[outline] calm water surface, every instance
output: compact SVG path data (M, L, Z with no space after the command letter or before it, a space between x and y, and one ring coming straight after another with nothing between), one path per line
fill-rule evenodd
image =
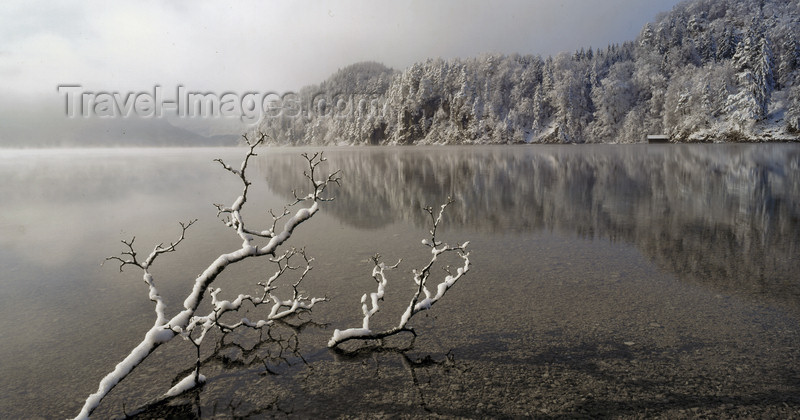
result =
M207 344L204 353L209 384L189 399L175 401L175 413L201 412L202 416L380 414L517 416L568 413L636 414L650 406L667 415L694 407L741 401L800 409L800 333L797 328L800 305L800 147L793 145L641 145L437 148L350 148L326 150L330 167L342 170L343 183L321 212L299 230L291 242L316 258L314 270L303 286L310 295L330 297L298 328L276 326L272 339L247 334ZM234 177L210 160L219 156L234 164L244 154L242 149L136 149L0 151L0 418L62 418L74 415L101 378L135 346L155 318L139 273L101 262L122 250L119 240L134 238L141 254L179 234L178 222L198 218L178 252L161 257L152 272L171 309L176 312L194 279L219 253L238 248L238 238L217 220L213 203L230 203L241 190ZM347 358L324 349L332 330L360 325L360 295L373 289L369 257L379 251L387 261L404 260L392 274L385 305L374 323L394 324L412 288L410 269L425 263L425 216L419 206L440 203L450 195L458 201L446 216L442 240L471 242L473 269L429 314L413 321L421 334L410 352L367 353ZM163 347L111 394L98 411L98 418L120 415L159 396L192 364L192 346L176 341ZM294 188L303 187L302 162L297 149L264 149L251 168L254 188L246 216L253 223L267 223L269 208L280 209ZM256 260L229 269L216 285L233 294L257 292L253 285L272 274L271 263ZM548 393L574 396L564 402Z

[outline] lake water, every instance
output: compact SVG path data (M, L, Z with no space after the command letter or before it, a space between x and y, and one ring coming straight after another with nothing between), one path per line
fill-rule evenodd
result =
M329 167L342 170L342 184L319 214L298 229L290 245L305 248L316 266L303 285L308 294L331 298L290 326L277 324L269 338L250 332L207 341L203 348L204 371L210 381L202 390L150 410L151 415L334 417L340 415L480 416L643 415L734 414L797 415L800 410L800 146L788 144L767 145L681 145L381 148L325 149ZM220 157L233 165L244 155L244 149L0 150L0 418L63 418L75 415L101 378L139 342L155 316L139 272L103 262L133 236L140 254L179 235L178 222L198 218L177 252L160 257L152 272L173 314L197 276L219 254L239 247L238 237L218 220L212 203L231 203L242 187L212 159ZM441 204L449 195L457 201L447 212L439 237L452 243L470 240L472 270L430 311L412 319L419 336L408 351L377 351L343 355L324 348L333 329L360 326L360 294L374 290L369 257L378 252L391 263L402 257L401 267L390 273L385 306L372 322L375 327L395 324L413 289L410 270L426 262L426 218L420 206ZM160 348L106 399L96 413L98 418L118 416L154 400L192 367L194 347L178 339ZM267 223L269 207L278 210L304 182L300 149L263 149L249 170L254 184L245 216L253 223ZM251 293L274 269L268 261L255 259L231 268L215 283L229 299L242 292ZM388 345L407 346L410 337L400 336Z

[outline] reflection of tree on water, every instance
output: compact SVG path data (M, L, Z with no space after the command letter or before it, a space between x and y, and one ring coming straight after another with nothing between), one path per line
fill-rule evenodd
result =
M220 333L213 350L199 361L199 369L204 372L214 371L215 382L226 376L234 379L244 371L257 372L259 376L275 376L283 374L295 365L307 363L300 351L300 342L298 337L307 327L323 327L311 321L304 321L296 325L281 321L276 323L272 328L262 330L254 338L252 331L240 332ZM125 418L201 418L227 413L232 417L245 418L267 412L286 415L290 414L283 405L282 394L271 395L267 398L258 398L256 405L251 401L237 400L236 395L218 396L219 389L205 393L202 386L174 397L159 399L127 413ZM196 367L192 366L178 374L172 382L176 383L194 371ZM214 402L211 414L207 408L209 402ZM218 404L221 397L227 404Z
M409 390L413 390L415 395L410 402L416 403L424 412L442 414L437 412L442 407L432 407L425 392L435 388L435 378L449 377L452 370L462 373L470 368L456 362L455 357L451 352L435 357L429 354L421 357L411 355L413 344L409 345L397 348L380 346L361 347L352 352L337 350L335 354L337 363L355 363L359 361L363 364L374 364L374 378L379 380L382 376L380 372L382 363L389 365L386 369L391 369L391 356L395 355L407 373L410 380Z
M400 409L417 406L424 412L434 412L445 409L438 404L429 407L427 394L449 379L464 373L467 366L456 360L452 353L430 355L413 353L410 347L362 347L352 352L334 351L334 362L306 361L301 351L301 341L305 329L324 329L325 326L311 321L304 321L296 324L281 322L255 336L252 331L220 333L212 351L206 353L201 361L201 371L212 374L212 378L204 385L174 397L161 398L135 409L124 410L128 419L177 418L240 418L285 417L318 418L320 409L327 414L321 417L333 417L380 408L370 399L349 400L343 405L341 395L337 390L330 395L326 387L317 383L331 381L342 387L355 386L361 394L377 389L392 393L398 387L405 392L403 400L396 400ZM371 371L368 385L354 381L353 377L337 377L342 371ZM177 374L173 381L177 382L195 370L191 367ZM337 404L325 400L331 395L341 403Z
M630 242L663 266L693 280L728 290L765 293L781 298L796 299L800 292L793 260L800 251L800 149L794 145L760 145L726 146L703 145L670 146L520 147L498 148L348 149L326 152L332 166L341 169L345 180L336 193L337 199L325 207L327 212L358 228L377 228L397 220L424 226L419 207L451 195L460 203L449 216L449 226L487 232L507 232L549 230L572 232L589 238L600 237ZM275 191L284 194L289 185L298 185L295 153L275 153L261 161L261 169Z

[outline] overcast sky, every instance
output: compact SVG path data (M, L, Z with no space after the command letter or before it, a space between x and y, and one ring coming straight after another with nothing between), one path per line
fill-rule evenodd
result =
M156 83L169 90L181 84L190 90L284 92L323 80L338 69L356 61L375 60L399 70L429 57L467 57L487 52L549 55L586 46L600 47L635 38L644 24L653 20L657 13L670 10L679 0L563 0L493 1L456 0L438 1L387 1L377 0L338 1L132 2L25 0L3 0L0 11L0 106L6 116L10 107L20 108L44 100L50 105L63 103L56 87L61 84L78 84L87 89L124 92L151 90Z

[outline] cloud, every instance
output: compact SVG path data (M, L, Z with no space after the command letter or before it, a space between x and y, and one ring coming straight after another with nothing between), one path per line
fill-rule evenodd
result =
M549 55L586 46L603 47L609 43L633 39L643 24L679 0L504 0L374 1L362 0L283 2L240 1L232 2L112 2L70 0L53 4L46 0L5 0L0 20L0 91L4 91L0 106L39 100L61 103L56 87L60 84L80 84L87 89L124 92L150 90L156 83L168 89L181 85L191 90L248 92L284 92L322 81L338 69L357 61L373 60L401 69L430 57L467 57L487 52Z
M677 2L652 0L476 1L348 1L330 2L211 2L189 3L146 2L66 2L54 8L47 2L12 2L1 23L3 39L0 49L11 54L2 56L2 71L27 79L23 84L27 90L32 84L51 83L55 80L123 86L132 90L131 84L162 82L202 83L217 88L226 84L235 89L272 83L279 89L296 88L305 83L316 82L341 66L360 60L378 60L399 68L430 57L472 56L484 52L549 54L590 45L599 46L635 37L640 27L659 11Z

